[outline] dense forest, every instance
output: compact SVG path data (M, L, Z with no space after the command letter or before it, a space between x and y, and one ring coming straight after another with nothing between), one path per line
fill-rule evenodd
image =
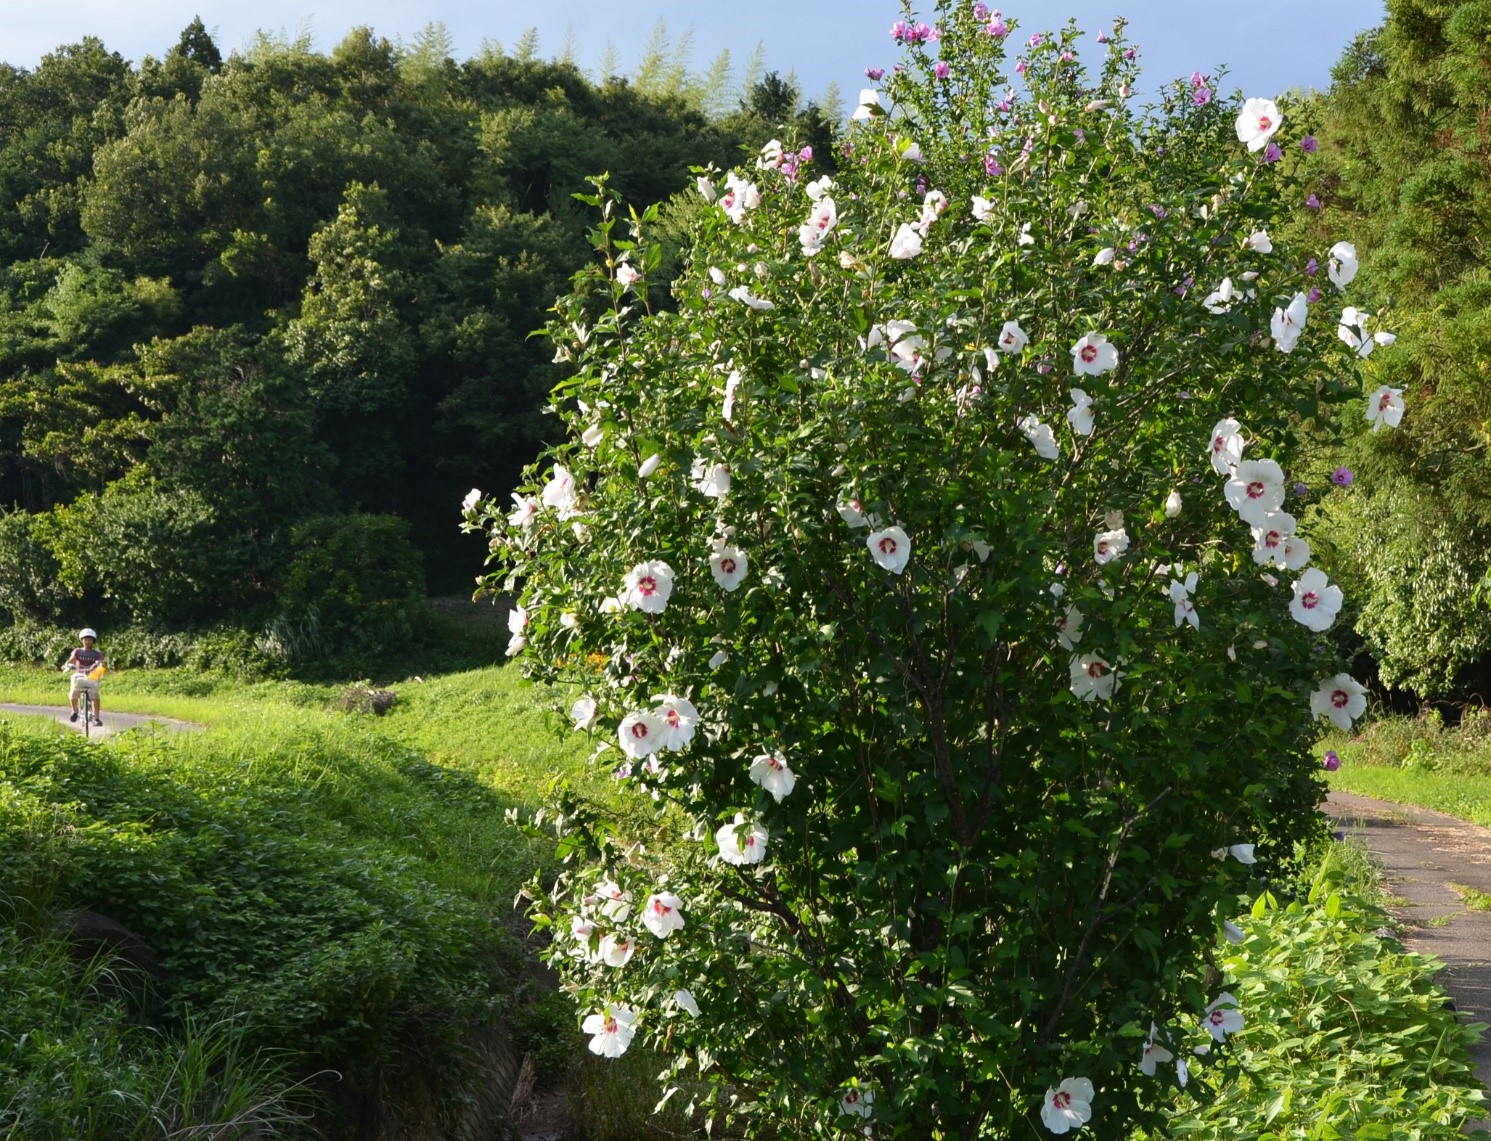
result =
M571 196L602 171L631 204L665 203L665 225L680 233L693 206L682 194L694 165L729 165L774 134L832 148L831 109L801 104L794 82L762 71L759 52L738 74L724 56L701 76L686 70L686 40L669 51L657 33L634 78L589 79L570 62L538 60L532 33L509 53L496 46L458 64L438 26L403 47L356 28L328 54L271 36L226 59L197 19L163 57L132 65L94 38L49 53L34 70L0 67L0 604L12 655L35 648L26 631L85 622L160 632L237 628L239 650L283 659L386 648L410 634L407 603L430 589L467 590L482 553L458 532L460 500L470 487L508 488L545 437L544 403L557 374L547 346L530 337L573 272L591 256L586 218Z

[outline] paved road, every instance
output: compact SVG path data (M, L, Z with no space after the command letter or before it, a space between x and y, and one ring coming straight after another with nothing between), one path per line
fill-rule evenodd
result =
M104 725L93 727L93 737L107 737L124 730L144 725L158 726L172 732L200 730L200 725L175 719L145 715L112 712L107 710L101 715ZM66 727L82 732L82 722L74 723L69 721L70 710L69 706L52 706L0 703L0 714L18 714L50 717Z
M1398 899L1391 910L1408 926L1402 940L1410 950L1433 955L1447 965L1439 980L1469 1020L1491 1023L1491 911L1470 908L1452 883L1491 896L1491 831L1449 816L1421 808L1391 804L1347 793L1331 792L1323 808L1341 828L1363 838L1384 870L1387 889ZM1491 1037L1491 1032L1471 1051L1482 1083L1491 1085ZM1476 1124L1491 1130L1490 1118Z

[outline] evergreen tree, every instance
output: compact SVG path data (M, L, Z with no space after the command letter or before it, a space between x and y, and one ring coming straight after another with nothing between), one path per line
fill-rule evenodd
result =
M1386 23L1356 39L1336 67L1322 134L1330 169L1316 193L1323 206L1312 223L1323 248L1348 233L1355 235L1376 308L1400 336L1393 351L1372 356L1370 383L1401 389L1407 410L1400 429L1371 434L1359 424L1356 497L1368 500L1334 528L1342 559L1371 584L1357 624L1387 683L1407 686L1425 695L1449 694L1473 682L1491 655L1491 271L1486 241L1491 231L1491 149L1485 119L1491 86L1491 3L1486 1L1388 0Z

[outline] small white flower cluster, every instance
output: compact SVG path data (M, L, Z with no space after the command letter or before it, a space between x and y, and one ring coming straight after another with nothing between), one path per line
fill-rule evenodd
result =
M608 878L599 882L581 902L581 912L570 920L571 954L583 961L619 970L627 965L639 947L636 939L627 926L632 913L633 895ZM590 1035L589 1050L599 1056L616 1059L626 1051L635 1035L638 1013L628 1005L609 1002L600 1012L589 1015L582 1024L583 1032ZM641 913L641 925L660 941L686 927L684 900L663 886L649 895ZM694 1017L701 1015L698 1005L690 991L681 988L673 993L672 1005Z
M1285 493L1283 472L1273 460L1242 460L1245 443L1240 423L1230 416L1213 426L1209 448L1214 469L1228 477L1223 493L1242 521L1250 524L1255 542L1253 555L1255 563L1280 569L1303 570L1294 583L1290 611L1293 619L1315 632L1323 632L1332 626L1343 603L1343 592L1318 568L1305 569L1312 555L1307 541L1295 535L1296 518L1281 509ZM1313 714L1328 717L1340 728L1349 730L1351 719L1365 712L1365 688L1343 674L1324 681L1310 700ZM1270 575L1264 576L1272 583L1278 582Z

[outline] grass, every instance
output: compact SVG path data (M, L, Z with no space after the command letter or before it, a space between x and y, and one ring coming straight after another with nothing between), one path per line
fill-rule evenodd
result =
M405 863L431 888L471 902L520 938L526 930L513 905L518 889L552 861L552 846L527 836L507 818L508 810L540 808L556 779L592 799L619 806L621 794L602 768L587 764L593 745L548 711L548 695L529 686L513 666L486 666L437 675L401 669L376 681L399 696L383 717L338 709L348 681L246 680L183 669L114 671L104 681L105 709L173 717L203 725L203 731L179 735L136 729L87 748L121 763L129 779L183 789L182 796L235 802L252 817L279 820L283 829L347 837L348 853L377 851L392 864ZM517 976L515 993L500 993L515 1045L543 1059L542 1085L568 1078L576 1116L614 1125L611 1135L642 1138L686 1132L687 1122L675 1111L665 1124L647 1121L656 1096L650 1076L660 1063L639 1050L625 1072L591 1064L567 1000L534 984L529 971ZM9 701L58 706L66 701L66 679L51 669L0 666L0 693ZM78 745L75 733L47 718L0 714L0 737ZM159 810L134 797L146 815L135 826L149 836L173 809ZM86 789L78 798L97 807L98 795ZM451 659L460 666L478 656L467 652Z
M561 738L544 711L545 696L526 684L514 667L501 666L393 683L400 699L384 717L345 712L334 707L347 686L283 681L248 682L185 670L121 671L106 678L105 709L167 716L204 725L205 731L174 737L168 767L179 774L232 772L245 782L280 784L309 807L361 835L380 838L394 851L434 858L435 867L485 879L450 885L508 908L517 890L548 857L503 818L506 808L534 809L542 804L551 782L561 778L600 800L611 796L611 783L587 767L588 743L573 733ZM471 776L484 792L484 812L416 822L407 818L402 772L414 762L434 762L427 779L439 784L443 768ZM0 669L0 692L20 703L60 704L66 697L49 670L5 666ZM13 731L30 735L52 735L69 731L46 718L0 714ZM464 786L446 780L448 797L462 796Z
M1482 911L1491 911L1491 894L1486 893L1469 886L1450 882L1448 886L1459 894L1466 907L1471 910Z
M1441 812L1491 828L1491 712L1470 709L1457 727L1447 727L1437 715L1415 718L1390 717L1377 720L1353 737L1337 736L1327 739L1321 746L1335 749L1341 757L1341 768L1328 777L1331 788Z
M547 696L527 684L513 666L491 666L439 676L416 675L383 684L399 695L394 707L382 717L344 712L334 707L349 686L345 683L276 680L248 681L183 669L117 671L106 675L102 697L107 711L148 714L193 722L207 727L202 737L216 751L225 746L248 757L267 747L275 752L286 739L345 732L398 743L432 761L470 774L514 805L537 807L554 777L563 777L601 796L609 782L593 779L586 763L590 750L587 740L561 731L546 713ZM52 671L35 667L0 666L0 691L8 702L60 706L67 701L67 682ZM19 727L31 723L59 729L44 720L4 714Z

